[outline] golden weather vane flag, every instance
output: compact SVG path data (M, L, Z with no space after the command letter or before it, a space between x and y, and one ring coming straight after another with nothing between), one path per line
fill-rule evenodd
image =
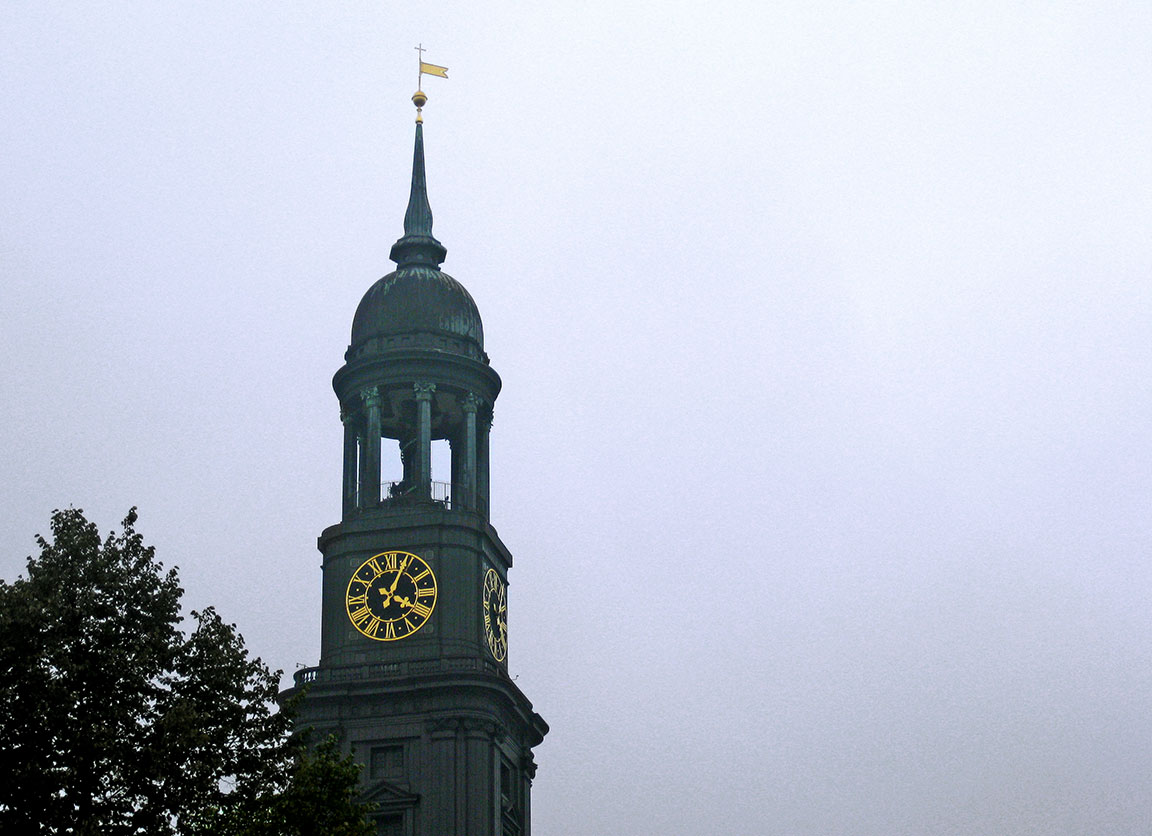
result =
M421 44L414 48L418 51L419 59L418 84L417 92L412 96L417 108L417 123L422 122L422 108L428 98L422 91L422 76L426 74L441 77L447 79L447 68L424 62L423 57L424 49Z

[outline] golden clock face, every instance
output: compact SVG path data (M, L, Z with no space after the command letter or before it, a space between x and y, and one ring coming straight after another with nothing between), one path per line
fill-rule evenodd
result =
M346 611L354 627L366 637L380 641L392 641L402 639L414 633L426 624L436 604L437 592L436 578L428 564L417 555L402 551L391 551L378 554L365 561L352 575L346 593Z
M485 576L482 597L484 630L490 652L497 661L503 661L507 654L507 609L506 586L494 569L489 568Z

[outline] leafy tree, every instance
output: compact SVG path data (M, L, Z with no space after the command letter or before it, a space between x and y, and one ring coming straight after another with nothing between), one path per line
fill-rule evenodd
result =
M372 836L374 829L365 819L366 808L357 801L360 766L349 757L340 758L334 738L329 738L314 748L309 748L302 737L296 740L295 768L287 785L277 793L257 799L255 805L235 805L218 817L205 832L218 836Z
M349 758L339 759L332 744L310 751L302 739L291 735L292 712L275 710L279 674L249 655L235 626L224 623L212 607L192 614L193 628L187 636L180 629L181 590L175 568L166 572L135 529L135 508L124 519L122 530L103 539L79 509L53 512L51 542L39 536L40 557L28 559L27 577L0 584L0 832L121 836L231 833L241 836L292 836L323 832L351 836L372 833L356 795L358 768ZM323 822L325 830L311 829L314 822Z

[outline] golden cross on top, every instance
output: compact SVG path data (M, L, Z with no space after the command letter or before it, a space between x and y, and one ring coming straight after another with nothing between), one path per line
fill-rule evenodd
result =
M418 61L420 67L418 77L418 89L421 89L423 57L423 53L425 50L420 42L415 49L418 53L419 58Z

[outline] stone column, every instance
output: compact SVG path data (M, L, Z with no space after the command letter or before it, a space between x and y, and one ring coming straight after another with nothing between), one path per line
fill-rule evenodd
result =
M462 507L471 510L476 508L477 442L477 411L480 400L472 393L468 393L460 402L465 421L463 458L460 476L461 485L453 489L462 494Z
M431 494L431 415L432 399L436 388L433 382L415 382L413 387L417 404L417 495L422 498L430 498Z
M430 790L427 794L427 806L420 812L422 828L414 832L434 834L452 834L465 832L462 828L462 817L457 809L460 804L465 771L459 755L460 721L455 719L441 719L428 723L431 751Z
M380 501L381 462L380 458L381 442L381 418L380 411L381 399L377 387L361 390L361 397L364 403L366 412L366 428L363 443L360 474L360 509L376 507Z
M463 721L466 738L465 752L468 783L466 790L468 803L466 824L463 832L470 834L479 834L499 832L499 817L492 814L498 811L498 760L493 757L496 724L485 721L467 719Z
M476 493L476 505L483 517L490 518L489 446L489 438L493 415L490 408L478 414L477 427Z
M449 437L449 442L451 458L451 477L450 481L451 487L451 508L460 509L465 508L464 491L463 463L464 455L464 431L462 425L454 428L453 434Z
M522 763L523 774L522 817L522 833L526 836L530 836L531 832L531 786L537 770L537 765L534 760L531 750L526 748Z
M343 466L342 509L343 517L347 518L355 512L358 506L358 452L359 442L355 424L356 420L354 415L342 410L340 415L344 430L344 453Z
M413 490L417 480L417 472L416 439L410 429L404 429L398 440L403 474L401 488L403 495L409 495Z

